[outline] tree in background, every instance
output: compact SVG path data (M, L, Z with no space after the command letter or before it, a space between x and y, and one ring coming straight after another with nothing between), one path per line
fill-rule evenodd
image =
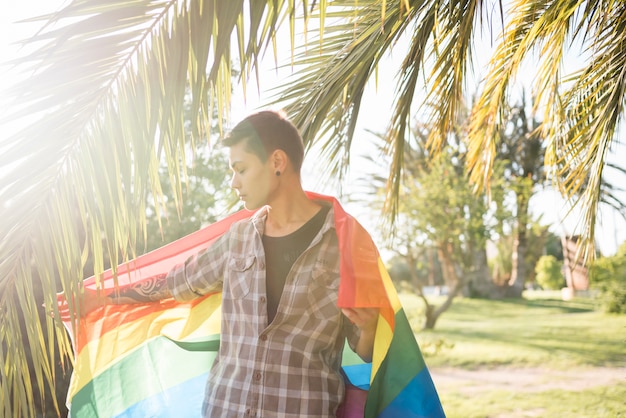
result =
M539 219L532 219L529 206L531 198L540 191L553 187L554 183L548 176L552 167L546 165L545 156L547 142L542 138L541 123L533 112L538 104L529 102L525 93L517 104L504 106L501 116L503 123L498 132L499 138L496 144L497 159L495 164L501 164L502 170L493 173L503 173L499 181L505 182L501 191L506 194L493 201L504 205L496 213L499 240L497 244L499 258L510 257L510 261L496 263L498 279L502 286L507 286L506 295L512 297L521 297L525 284L533 281L535 272L535 264L544 251L548 238L554 243L556 237L548 231L548 227L539 224ZM601 179L602 192L599 197L599 204L612 207L620 213L626 214L624 203L620 202L615 193L618 189L613 182ZM506 283L501 281L503 274L508 275ZM553 254L562 260L562 254Z
M442 313L450 307L455 297L462 293L470 293L493 296L494 288L487 263L486 244L490 232L487 196L474 192L465 175L462 145L457 138L450 138L450 144L434 157L429 155L426 145L427 129L421 125L416 127L417 132L415 146L405 150L405 170L402 185L398 214L394 224L390 225L392 238L389 249L403 259L413 291L422 298L425 305L424 329L432 329ZM423 291L424 284L437 285L445 284L448 289L445 301L439 306L432 306ZM371 183L380 190L384 189L384 179L375 177ZM443 283L437 281L438 276L443 279Z
M441 266L438 259L436 250L433 246L414 247L406 248L401 246L394 249L394 254L388 262L388 271L391 278L399 289L416 294L421 297L426 295L424 289L427 287L436 289L445 286ZM398 237L398 246L401 238Z
M151 251L177 239L196 231L209 224L215 222L225 215L235 202L229 183L229 168L226 156L218 149L210 149L207 143L202 143L197 146L192 163L187 169L189 174L181 181L183 195L176 199L173 194L175 189L165 167L160 168L159 174L164 201L158 211L155 206L154 199L149 200L147 211L146 239L145 251Z
M527 266L529 266L525 281L526 287L533 284L536 279L536 275L535 268L537 263L542 256L552 256L559 262L563 263L563 254L561 240L559 236L550 231L549 226L540 223L540 218L531 223L528 229L528 246L526 251L525 260Z
M527 267L524 281L525 287L532 284L535 280L535 266L540 257L544 255L550 255L554 257L559 261L563 261L563 254L561 241L560 237L550 231L549 226L541 224L541 218L532 220L528 228L527 235L527 240L528 244L524 258ZM510 294L508 290L513 269L512 256L514 246L513 244L514 236L510 234L506 235L498 232L498 238L494 243L495 250L489 260L489 264L491 269L494 282L503 289L502 295Z
M415 231L421 233L428 245L435 249L442 271L443 278L449 290L446 300L438 307L431 306L427 303L426 318L424 327L428 329L433 328L439 316L449 308L455 297L463 292L469 285L477 292L477 283L490 282L490 277L487 265L486 246L488 231L483 221L487 214L486 196L475 194L464 175L462 156L450 147L429 162L428 166L417 168L407 176L406 192L400 204L399 212L410 217ZM409 242L403 247L418 246L414 238L413 243ZM409 265L415 265L415 260L408 259Z
M489 216L483 216L483 228L497 250L488 263L491 268L491 276L487 271L484 259L486 252L474 260L473 269L483 273L474 275L466 283L465 293L474 297L501 298L506 296L520 297L526 285L535 281L535 266L540 257L547 253L547 244L553 246L552 254L562 260L559 238L537 219L532 219L529 209L530 198L538 191L550 185L545 174L542 142L537 135L539 123L535 118L527 115L527 102L523 101L507 108L506 123L500 131L501 139L498 144L498 159L495 164L489 199ZM418 285L420 276L423 284L423 271L417 268L418 264L428 258L432 259L434 247L429 247L429 226L420 223L416 218L429 219L433 213L438 214L437 204L447 204L423 194L424 184L434 184L432 194L439 193L443 196L449 191L441 186L447 183L444 176L427 179L418 177L430 171L433 158L426 145L429 137L429 130L421 123L413 132L417 145L405 148L405 173L411 173L403 177L402 197L393 231L398 240L394 246L396 252L401 248L401 254L407 262L412 277L411 282ZM451 161L461 182L467 182L462 163L465 158L462 141L464 128L470 122L458 120L456 134L448 138L448 143L456 144L445 149L445 158ZM460 230L443 231L454 226L452 221L447 224L440 222L435 236L443 236L447 233L468 235ZM431 205L407 209L407 204L414 199L426 199ZM379 184L385 180L377 177ZM437 260L444 264L437 253Z
M514 223L512 230L511 267L511 276L508 282L509 288L507 293L511 296L521 297L528 271L533 271L533 265L528 265L526 261L530 220L529 203L532 196L536 191L537 186L542 186L546 179L544 165L545 144L540 135L539 129L540 124L534 116L527 116L527 104L524 96L520 104L504 108L504 120L496 147L498 160L504 162L503 174L509 190L514 196Z

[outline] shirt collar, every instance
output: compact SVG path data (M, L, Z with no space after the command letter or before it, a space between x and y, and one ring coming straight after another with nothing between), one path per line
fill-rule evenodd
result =
M254 227L261 237L264 233L265 225L265 221L267 218L269 210L268 206L264 206L258 210L254 214L251 219ZM320 229L320 233L323 234L329 230L335 228L335 220L334 209L331 203L321 200L315 200L316 203L323 206L330 206L330 209L327 214L324 223Z

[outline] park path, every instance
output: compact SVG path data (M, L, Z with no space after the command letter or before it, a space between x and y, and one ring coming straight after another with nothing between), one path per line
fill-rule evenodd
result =
M598 386L604 386L616 384L626 384L626 367L609 368L605 367L580 367L563 370L553 370L538 368L516 368L502 367L498 368L469 370L450 367L429 368L433 380L439 392L454 391L468 395L495 390L502 390L536 392L540 392L552 389L560 389L573 391L582 390Z

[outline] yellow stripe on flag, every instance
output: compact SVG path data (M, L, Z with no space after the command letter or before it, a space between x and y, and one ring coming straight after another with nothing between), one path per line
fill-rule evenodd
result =
M394 311L394 314L401 310L402 306L392 281L381 259L378 257L378 266L379 270L387 295L387 297Z
M69 389L70 397L74 395L94 378L107 369L111 364L119 361L126 355L153 338L164 336L177 341L198 338L220 333L221 308L221 294L214 294L191 308L188 304L144 316L134 321L120 325L112 331L107 333L85 345L76 358L75 369L82 372L73 374L73 378Z
M379 314L378 322L375 336L372 360L372 370L370 380L372 382L387 353L389 347L393 336L393 331L390 325L384 317Z
M386 356L393 337L393 325L389 323L386 316L379 314L379 316L375 338L372 363L372 371L370 381L373 381L380 367ZM381 259L378 257L378 266L380 274L384 284L388 299L394 314L390 316L391 319L402 307L401 303L398 297L390 277Z

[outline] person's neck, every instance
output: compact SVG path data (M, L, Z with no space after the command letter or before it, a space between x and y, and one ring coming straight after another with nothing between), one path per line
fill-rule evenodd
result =
M275 197L269 204L269 209L267 218L265 224L265 235L277 237L285 236L297 230L315 215L320 210L320 205L309 199L303 189L301 187L290 190L285 190Z

